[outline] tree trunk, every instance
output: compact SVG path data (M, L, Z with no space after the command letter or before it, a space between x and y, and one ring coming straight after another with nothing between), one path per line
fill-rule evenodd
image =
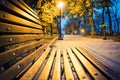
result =
M83 36L86 36L87 35L86 24L87 24L86 19L87 18L86 11L86 5L85 7L86 3L86 0L82 0L85 11L84 12L84 25L83 30L84 28Z
M90 6L92 10L91 17L91 25L92 31L91 29L92 33L91 31L91 36L92 38L96 35L94 34L95 32L95 27L93 15L93 7L92 9L93 4L93 0L91 0L91 2L92 6Z
M53 29L52 24L50 24L51 34L52 37L53 35Z
M115 11L114 15L115 13L115 18L117 25L118 28L116 29L119 31L117 31L119 35L120 30L119 21L117 17L118 17L118 13L117 15L118 10L117 9L119 5L118 6L117 0L115 0Z
M111 19L109 7L107 5L107 10L109 21L109 25L110 35L113 35L112 26L112 19Z
M91 37L94 38L94 31L95 29L93 23L93 19L92 17L91 24Z
M102 24L104 24L104 14L105 8L103 6L102 17ZM102 34L103 36L103 28L101 26Z
M119 28L120 30L119 23L119 22L117 18L117 15L115 15L115 19L117 24L118 29L117 27L117 31L119 34Z
M86 24L86 12L84 15L84 31L83 36L86 36L87 35Z

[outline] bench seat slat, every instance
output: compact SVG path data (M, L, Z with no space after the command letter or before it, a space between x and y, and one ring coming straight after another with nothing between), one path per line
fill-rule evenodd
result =
M73 64L77 74L78 74L79 79L82 80L89 80L89 79L87 75L84 70L83 71L82 64L81 66L79 62L73 53L72 52L70 48L67 49L67 50L71 60Z
M16 14L14 13L16 13L28 19L29 20L30 20L38 24L39 21L24 11L17 7L11 3L9 1L5 0L5 4L0 3L1 6L2 4L3 9L5 7L6 8L13 11L12 13ZM14 9L13 10L13 8L14 8Z
M60 80L61 78L61 68L60 63L61 65L60 57L61 59L61 54L60 49L58 49L56 55L54 68L52 78L52 80Z
M40 45L44 45L42 44L46 42L43 40L41 40L33 43L32 43L21 46L13 49L8 50L2 53L0 53L0 65L2 65L12 60L13 59L18 57L28 51L40 46Z
M25 41L35 40L40 39L44 36L42 35L10 35L8 36L0 36L0 47L3 46L11 44L19 43Z
M38 20L39 20L39 18L34 11L27 6L26 8L26 4L23 2L19 0L20 1L16 0L11 0L11 2L13 2L15 4L24 11L28 13ZM32 10L32 11L31 12L31 10Z
M39 76L38 80L47 80L49 76L50 72L53 62L56 52L56 49L53 49L52 52L51 52L48 60L41 73Z
M111 80L113 79L114 80L120 79L120 76L117 75L120 74L115 72L111 69L113 68L109 68L111 67L107 65L102 62L96 58L92 55L89 54L86 50L81 47L76 47L76 49L80 52L85 54L81 54L83 55L88 59L98 68L103 72L110 77ZM106 71L106 69L109 69L109 71Z
M39 29L35 29L23 26L16 25L5 23L0 22L0 33L25 33L29 34L27 33L32 34L42 34L43 32L43 31Z
M3 80L9 80L7 79L12 80L23 70L32 62L33 62L35 58L39 55L40 55L41 51L47 46L45 45L43 45L43 46L39 48L33 52L29 55L27 56L23 59L19 61L19 62L12 66L7 70L0 75L0 78Z
M33 12L35 15L37 15L34 10L30 8L27 4L22 1L24 0L19 0L19 2L25 6L25 7L29 9L29 11ZM13 0L13 1L14 1L15 0ZM36 16L36 17L37 17L38 16Z
M65 48L63 51L63 52L62 56L63 54L64 66L65 74L66 80L74 80L74 76L73 76L72 72L69 61L68 62L67 52Z
M29 21L22 18L9 13L4 11L0 10L1 16L0 14L0 19L2 22L6 21L10 23L15 23L13 24L21 25L29 27L38 29L42 29L43 28L39 25ZM22 14L22 13L21 12L21 14Z
M75 52L75 53L79 59L85 67L89 72L94 79L97 80L108 80L94 67L83 55L74 48L71 49ZM82 51L81 49L80 51ZM96 75L97 75L97 76L96 77Z
M21 78L20 80L33 80L33 78L41 66L44 61L48 55L50 51L50 50L49 46L45 51L40 57L32 66ZM28 76L30 77L27 77Z

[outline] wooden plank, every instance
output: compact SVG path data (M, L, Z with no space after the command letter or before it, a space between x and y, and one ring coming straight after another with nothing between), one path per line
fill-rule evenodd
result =
M0 33L26 33L35 34L39 34L43 33L43 31L38 29L31 28L17 25L9 24L1 22L0 23Z
M51 41L48 45L49 46L53 46L53 45L56 41L58 38L58 36L53 39Z
M97 66L95 67L97 67L103 72L107 75L109 76L110 80L116 80L120 78L120 76L117 75L120 73L117 73L112 70L111 70L110 66L107 65L102 63L101 61L91 55L84 49L80 47L76 47L79 52L84 53L83 55L88 59L95 65ZM109 71L106 71L107 68Z
M54 68L52 78L52 80L61 80L61 65L60 67L61 62L60 57L61 59L61 53L59 49L58 48L56 55Z
M73 53L72 52L70 48L67 49L67 50L71 60L73 64L77 74L78 74L79 79L82 80L89 80L89 79L87 75L84 70L83 71L82 64L81 66L79 62Z
M35 40L40 39L44 36L42 35L8 35L6 36L0 36L0 47L3 46L13 44L19 43L25 41Z
M74 80L74 76L73 76L71 68L69 62L67 55L67 53L66 49L63 49L63 55L62 53L63 56L64 64L65 76L66 80Z
M11 10L11 11L14 11L12 13L14 13L15 15L18 15L19 17L27 18L28 20L32 21L38 24L39 20L35 19L35 18L27 13L25 11L22 10L8 1L10 1L4 0L5 2L4 4L0 3L1 6L4 8L4 7L7 8L7 10ZM17 1L17 0L16 0ZM5 9L4 9L5 10ZM19 14L19 15L18 14Z
M33 78L41 66L44 61L48 55L50 51L50 50L49 46L45 51L40 57L32 66L21 78L20 80L33 80Z
M23 75L33 64L33 62L32 62L28 65L17 75L16 76L15 78L18 79L20 79L21 75Z
M20 0L18 1L22 3L20 4L22 4L32 12L36 15L37 15L33 9L28 6L25 2L22 1L24 0Z
M39 77L38 80L47 80L49 76L50 72L53 62L56 52L56 49L53 49L46 64Z
M42 29L43 28L39 25L29 21L22 18L9 13L4 11L0 10L1 15L0 16L0 20L3 22L7 21L8 22L14 24L12 23L19 25L21 25L29 27L38 29Z
M9 80L7 79L12 80L23 70L32 62L34 61L34 59L40 55L41 51L45 49L46 45L43 45L43 46L39 48L29 55L27 56L23 59L19 61L19 62L12 66L4 72L1 74L0 73L0 78L3 80Z
M50 35L45 35L44 38L47 39L52 39L57 36L56 34L52 36Z
M28 13L38 20L39 20L39 18L36 14L35 11L31 11L29 8L31 7L28 8L26 7L24 2L22 2L19 0L20 1L16 0L9 0L15 4L24 11Z
M16 48L9 50L6 51L2 53L0 53L0 65L2 65L8 62L13 59L14 59L27 52L28 51L40 46L40 45L44 45L42 44L46 42L43 40L39 40L41 41L33 42L35 43L26 44Z
M71 49L74 51L74 52L76 56L77 56L84 66L88 71L94 79L95 80L108 80L94 67L83 55L74 48Z

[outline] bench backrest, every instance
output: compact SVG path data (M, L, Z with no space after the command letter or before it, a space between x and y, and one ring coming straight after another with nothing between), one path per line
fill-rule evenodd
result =
M44 50L46 46L45 42L46 41L42 39L43 35L42 26L41 28L39 19L34 11L29 7L21 0L0 0L0 80L2 79L3 80L9 79L11 80L18 76L19 77L25 71L34 63Z

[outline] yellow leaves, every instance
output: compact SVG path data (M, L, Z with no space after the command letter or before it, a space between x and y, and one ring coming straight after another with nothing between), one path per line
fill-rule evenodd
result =
M82 0L78 0L74 1L71 0L71 2L69 1L70 4L67 5L69 5L68 10L69 10L69 14L74 14L75 15L76 14L82 16L84 15L85 10L85 6L90 6L90 4L89 0L86 0L86 5L84 4ZM76 15L75 17L77 17Z
M49 25L45 22L42 22L41 25L46 27L47 26Z
M77 18L77 14L72 17Z
M88 15L89 17L92 13L92 9L89 9L88 11Z
M72 7L76 4L74 3L72 3L71 2L70 7Z
M41 18L44 23L44 24L45 27L47 23L48 24L50 24L54 22L54 18L59 15L60 15L60 12L59 11L53 3L48 2L46 3L41 7L42 11ZM46 23L45 25L45 21Z
M48 27L51 23L52 25L56 26L56 23L54 19L58 16L60 15L60 9L59 11L55 5L56 1L59 1L57 0L52 0L51 2L49 1L48 1L44 0L46 1L40 0L38 0L37 6L38 10L35 12L37 12L39 17L40 17L41 21L41 25L44 26Z
M51 4L49 3L45 3L43 7L42 5L42 10L44 11L48 10L51 6Z
M86 7L89 7L91 3L90 2L89 0L86 0Z
M92 13L92 9L89 9L89 12Z
M80 14L80 16L84 16L85 11L82 11Z
M57 6L51 6L51 10L50 8L51 12L51 14L55 17L59 15L60 15L60 11L55 7Z
M85 13L85 11L87 16L91 16L92 13L91 4L90 0L68 0L68 9L69 15L72 14L76 15L73 17L77 18L75 17L79 16L83 17Z

